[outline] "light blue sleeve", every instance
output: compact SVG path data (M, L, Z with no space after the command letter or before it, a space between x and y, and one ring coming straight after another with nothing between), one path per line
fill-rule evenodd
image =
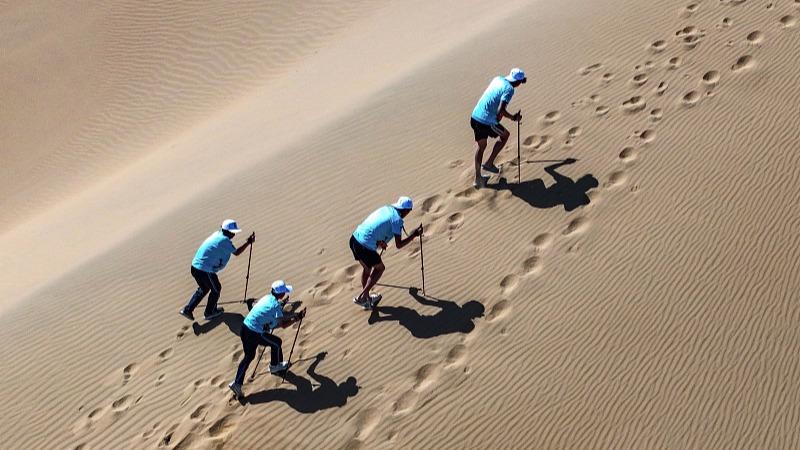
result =
M226 239L227 243L227 250L230 252L228 253L232 253L236 251L236 247L230 239Z
M514 91L513 87L507 87L501 96L501 101L510 104L510 103L515 91Z
M403 219L399 217L393 218L393 219L391 223L392 225L392 234L397 235L402 237L402 232L404 224Z

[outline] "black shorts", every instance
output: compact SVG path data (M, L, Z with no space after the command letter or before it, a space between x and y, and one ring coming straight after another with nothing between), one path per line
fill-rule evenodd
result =
M371 268L382 262L380 255L375 251L367 248L358 242L355 237L351 235L349 246L352 252L354 259L363 263L368 267Z
M507 133L507 131L501 124L491 125L487 125L477 121L473 117L470 120L470 125L474 132L475 140L476 141L487 139L488 137L497 138L502 134Z

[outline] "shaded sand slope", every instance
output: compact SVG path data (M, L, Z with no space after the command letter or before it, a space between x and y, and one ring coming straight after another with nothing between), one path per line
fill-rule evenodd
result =
M2 432L20 446L155 447L323 447L750 448L797 448L798 362L798 214L796 106L798 33L790 17L798 14L796 3L784 2L670 2L655 6L641 2L604 0L528 6L369 96L352 111L274 155L251 160L212 187L175 199L154 224L145 222L71 272L0 316L3 366L0 377L13 382L0 387L4 418ZM310 310L295 352L300 360L328 351L314 370L338 383L355 376L360 391L348 399L341 389L299 398L261 392L278 386L279 380L263 374L246 387L251 403L243 406L231 400L225 387L241 354L236 334L244 308L234 306L219 325L189 327L174 311L193 289L186 266L196 246L219 221L220 210L258 231L250 290L261 293L267 281L282 276L295 283ZM424 252L430 304L424 305L406 290L384 287L383 311L372 320L349 303L357 273L344 242L361 217L398 193L412 194L420 207L407 222L430 224ZM522 186L492 180L493 189L468 190L470 145L467 113L492 72L506 71L509 59L530 71L532 82L519 91L514 103L525 110ZM406 251L388 251L386 282L402 286L419 285L417 245ZM223 273L224 300L240 298L245 264L240 257ZM473 299L485 305L485 317L473 321L443 300L462 305ZM517 170L511 150L503 154L503 175L513 179ZM309 378L310 359L297 363L293 373ZM545 169L546 160L578 158L578 162ZM438 323L473 323L462 330L436 327ZM411 316L402 323L385 319L393 314ZM154 176L156 188L172 182ZM448 313L435 322L420 317ZM288 345L293 331L283 330Z

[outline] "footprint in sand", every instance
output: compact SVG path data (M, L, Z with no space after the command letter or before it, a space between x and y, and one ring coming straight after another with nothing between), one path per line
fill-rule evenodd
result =
M582 232L588 227L588 220L584 217L577 217L569 222L562 234L566 235L570 235Z
M163 374L158 375L157 379L156 377L155 385L158 386L162 384L166 376L166 374L165 374L161 373Z
M419 398L419 394L412 390L413 391L408 391L402 394L393 402L392 407L392 414L396 416L406 414L414 410L417 404Z
M349 323L343 323L334 328L334 329L331 333L334 337L339 338L344 336L348 331L350 327Z
M500 285L501 291L503 295L507 295L511 293L517 286L519 282L519 275L511 274L506 276L501 280Z
M550 111L542 117L541 121L547 125L550 125L555 123L560 119L561 115L559 111Z
M448 163L448 167L452 169L458 168L459 167L463 165L464 161L459 159L457 159L449 162Z
M137 366L135 363L131 363L123 368L123 385L127 384L127 383L131 378L136 371L137 370Z
M131 395L124 395L118 399L113 402L111 406L112 410L116 412L122 412L126 410L130 407L131 401Z
M434 195L423 200L421 207L421 211L425 214L435 214L439 212L443 209L444 205L439 195Z
M439 364L425 364L416 371L414 376L412 390L419 392L427 389L439 379L440 368Z
M691 3L682 9L680 13L680 17L683 18L688 18L692 16L694 12L698 11L699 5L700 4L695 3Z
M708 87L712 87L717 85L720 79L720 75L718 71L712 70L707 72L703 75L702 80L703 84Z
M185 325L180 328L180 329L176 334L176 340L180 340L184 337L186 333L191 327L189 325Z
M606 73L601 76L603 83L608 83L612 81L614 77L614 74L612 73Z
M158 428L160 424L160 422L155 422L150 428L143 431L141 435L143 439L147 440L148 439L155 433Z
M655 53L659 53L665 50L667 46L667 42L663 40L659 40L652 42L649 46L650 50L654 52Z
M465 345L461 344L457 344L449 350L445 358L445 362L447 366L451 366L460 365L464 363L466 359L467 355L467 349Z
M651 110L649 114L649 120L652 122L656 122L660 121L663 117L663 113L662 109L658 108L654 108L656 109Z
M381 420L381 414L374 408L366 408L358 413L355 418L355 426L356 430L354 438L360 441L362 441L369 436Z
M705 36L705 31L701 30L694 26L687 26L680 30L675 33L677 39L683 43L684 48L689 49L694 49L702 40Z
M453 231L457 229L462 225L464 221L464 217L462 213L456 213L452 214L448 216L447 221L449 231Z
M160 363L167 361L172 355L174 351L173 350L172 348L167 348L169 349L164 350L158 354L158 359Z
M682 66L683 62L682 58L680 57L672 57L667 61L666 66L668 70L675 70Z
M690 107L694 106L698 103L702 96L696 91L690 91L682 97L681 101L684 106Z
M640 96L634 96L622 102L622 109L629 113L633 113L638 112L642 110L646 107L646 103L644 99Z
M598 106L595 110L595 115L598 116L604 116L611 110L606 106Z
M502 319L510 312L510 304L508 300L501 300L491 307L489 311L486 315L486 320L489 322Z
M469 207L473 206L478 203L482 200L483 196L482 192L478 190L473 187L469 187L460 192L455 194L455 198L461 205L465 207Z
M213 438L223 438L229 435L230 433L238 424L236 420L236 416L230 414L222 417L216 420L207 430L208 434Z
M533 238L532 243L533 246L536 251L542 251L550 247L554 239L551 233L543 233Z
M569 128L566 133L567 137L574 139L581 135L582 131L582 130L579 126L575 126L570 128Z
M627 172L624 170L618 170L620 171L615 171L610 174L606 186L611 187L615 187L619 186L623 184L627 181Z
M199 421L203 421L207 414L209 408L209 404L201 404L193 410L190 414L190 419Z
M753 45L757 45L762 43L764 39L764 35L762 32L758 31L753 31L746 36L746 39L747 43Z
M643 74L637 74L632 77L630 81L631 84L638 87L643 85L648 81L648 77L647 75L642 73Z
M752 56L748 55L743 55L737 59L735 63L731 67L732 72L738 72L743 70L752 68L754 64L754 60Z
M656 135L655 131L651 129L648 129L641 132L636 132L635 135L637 135L642 142L646 144L651 142L655 139Z
M596 71L603 67L601 63L596 63L594 64L580 68L578 71L579 74L584 76Z
M522 266L522 273L525 275L531 275L540 273L543 267L541 258L535 255L530 257L523 261Z
M658 84L654 90L655 91L657 95L661 96L665 94L668 88L668 83L667 83L663 81Z
M779 21L781 27L784 28L792 28L796 26L797 24L797 19L795 16L791 15L786 15L782 17L781 17Z
M625 163L629 163L633 161L638 157L638 153L635 148L631 147L624 147L619 154L619 159Z

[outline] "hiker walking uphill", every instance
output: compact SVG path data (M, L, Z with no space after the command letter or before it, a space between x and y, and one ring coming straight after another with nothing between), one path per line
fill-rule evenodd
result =
M255 233L251 234L243 245L238 248L234 246L232 239L240 230L236 221L229 219L223 222L220 229L207 238L201 245L197 251L192 262L190 272L199 287L189 301L179 312L183 316L194 321L193 311L202 299L209 294L204 316L205 320L211 320L219 316L224 312L223 308L217 308L217 304L222 288L217 273L225 268L232 254L238 256L255 241Z
M499 173L499 169L495 165L495 159L506 143L510 135L507 129L499 123L505 117L518 122L522 119L521 111L512 115L506 110L515 92L515 88L527 81L524 71L518 68L513 68L507 77L498 76L493 79L481 97L473 110L470 121L470 125L473 130L476 143L475 162L475 176L474 187L479 188L485 187L488 178L482 175L481 169L494 173ZM485 164L482 164L484 151L489 137L499 138Z
M286 296L293 291L292 286L288 285L281 279L271 284L271 293L260 299L244 319L240 334L243 347L244 356L238 367L234 381L229 384L229 388L236 394L237 398L242 397L242 387L247 369L254 358L259 345L269 346L271 350L271 362L269 366L270 373L279 373L288 369L290 363L283 360L282 339L272 334L273 329L280 327L284 328L303 318L305 314L305 310L285 316L283 306L287 300Z
M384 251L388 246L389 242L393 238L398 249L403 248L415 238L422 234L422 225L404 239L401 234L404 226L403 219L413 210L413 203L410 197L400 197L396 203L384 206L374 211L356 228L350 239L349 245L355 260L361 264L363 270L361 280L362 292L352 300L366 310L377 305L381 298L380 294L370 295L370 291L379 280L385 269L381 256L378 252L379 247Z

